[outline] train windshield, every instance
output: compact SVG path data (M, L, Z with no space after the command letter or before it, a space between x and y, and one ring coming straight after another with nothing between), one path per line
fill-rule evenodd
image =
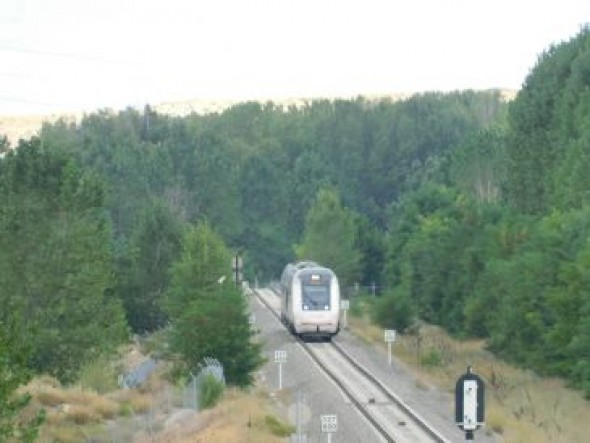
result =
M303 310L330 310L330 290L329 284L303 284L302 289L302 306Z

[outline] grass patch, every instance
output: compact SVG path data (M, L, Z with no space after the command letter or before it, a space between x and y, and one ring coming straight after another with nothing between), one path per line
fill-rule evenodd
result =
M568 389L562 380L540 377L529 371L518 369L496 358L486 350L484 340L456 340L450 337L440 328L422 324L413 334L398 334L392 350L395 356L412 368L416 375L416 386L421 388L426 382L452 394L457 380L470 364L476 373L481 376L486 385L486 423L485 432L499 434L503 443L523 443L527 442L546 443L562 442L575 443L586 443L590 434L590 405L581 392ZM383 339L383 329L371 324L365 317L351 317L350 326L351 332L367 343L386 348Z
M119 405L119 413L124 416L128 416L147 412L154 406L155 400L154 395L150 393L143 393L136 390L129 390L125 391L121 391L112 396Z
M231 388L226 390L222 400L212 409L205 411L201 415L207 422L206 427L184 439L172 440L179 443L186 443L200 441L211 443L246 442L284 443L284 433L290 430L289 426L273 416L273 412L270 408L270 397L264 390L256 389L246 392L235 388Z
M215 406L223 394L226 385L212 374L206 374L200 382L199 391L199 396L198 405L199 409L207 409Z
M115 418L119 411L119 405L114 401L108 398L102 397L98 397L93 400L91 407L101 418L106 420Z
M139 341L140 350L143 355L150 355L159 358L167 359L170 355L168 341L169 329L163 328L154 332Z
M90 407L88 406L78 404L76 405L69 405L64 409L66 421L79 425L85 425L93 423L98 423L101 419L100 415Z
M94 391L102 394L116 390L118 386L117 382L118 378L119 369L113 360L108 355L101 355L95 359L85 364L81 368L79 374L79 383L84 389Z
M44 407L55 407L67 403L68 399L68 394L64 391L56 388L50 387L46 387L48 388L32 393L32 394L37 401Z
M440 367L442 364L442 358L441 354L437 349L431 348L426 353L421 356L419 360L421 365L427 367Z
M112 391L116 386L111 382L117 378L113 374L106 379L100 375L99 366L114 367L106 358L101 358L84 367L81 373L80 384L63 388L56 379L46 376L39 377L33 380L26 386L20 389L20 393L29 393L32 398L31 404L23 411L23 416L34 414L41 409L45 409L46 419L40 430L40 436L39 441L48 442L78 442L88 440L88 435L95 435L101 428L106 420L111 420L124 415L142 414L150 410L154 403L153 395L136 390L115 391L104 394L98 393L94 388Z
M273 435L280 437L287 437L294 433L296 429L294 426L287 423L283 423L275 417L271 415L266 415L264 418L265 425Z
M62 443L78 443L85 440L85 435L79 427L74 427L70 425L60 425L52 427L50 431L44 433L43 438L47 441Z

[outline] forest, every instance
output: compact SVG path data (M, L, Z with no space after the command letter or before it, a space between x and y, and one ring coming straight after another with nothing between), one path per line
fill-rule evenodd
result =
M482 337L496 355L540 373L563 377L590 396L590 174L590 28L586 27L569 41L551 46L542 53L513 100L506 100L501 91L426 92L403 100L313 100L300 107L253 102L236 105L221 113L180 117L158 114L151 109L95 112L74 123L64 120L44 125L38 136L9 147L6 137L0 141L0 360L0 376L11 381L0 395L0 436L9 413L19 407L6 393L35 373L49 373L66 382L74 380L83 362L113 350L132 333L148 333L173 324L172 345L190 369L206 354L195 354L192 343L210 344L211 319L225 319L232 339L224 342L226 357L240 349L239 362L227 357L229 381L244 387L261 359L255 344L249 342L246 306L231 282L231 257L238 252L244 259L246 280L265 282L277 280L284 265L296 257L316 260L335 269L350 296L372 289L378 296L372 318L378 325L403 330L418 321L440 325L458 337ZM187 337L186 330L194 324L202 326Z

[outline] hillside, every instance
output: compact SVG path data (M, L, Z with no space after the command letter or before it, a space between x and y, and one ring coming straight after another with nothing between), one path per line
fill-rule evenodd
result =
M6 135L11 145L16 146L20 138L27 139L38 134L44 122L53 123L61 118L75 123L85 116L85 112L66 113L19 115L0 115L0 134ZM194 113L202 115L220 112L242 102L238 100L213 100L189 99L184 101L170 102L163 102L152 106L156 112L167 115L184 116ZM293 97L291 98L261 98L252 100L263 102L272 102L286 108L291 106L300 107L316 99L350 99L350 97ZM415 93L390 93L381 95L363 96L369 100L378 100L387 99L393 101L407 99ZM517 91L505 90L500 93L508 102L516 96Z

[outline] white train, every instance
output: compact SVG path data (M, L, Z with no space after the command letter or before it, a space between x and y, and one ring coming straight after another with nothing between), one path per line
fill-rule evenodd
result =
M308 336L315 336L329 339L339 331L340 306L340 290L337 277L333 271L314 262L305 261L288 264L283 271L280 284L281 312L281 321L295 334L303 337Z

